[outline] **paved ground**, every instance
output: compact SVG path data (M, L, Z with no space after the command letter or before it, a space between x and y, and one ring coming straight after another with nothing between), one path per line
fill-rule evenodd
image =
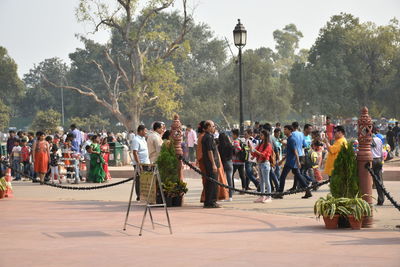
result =
M253 196L234 195L234 202L222 203L223 208L211 210L201 208L198 200L201 189L200 179L187 179L190 190L185 199L185 207L169 209L174 233L171 237L166 228L159 226L153 231L147 219L144 235L139 238L137 228L130 226L125 233L122 228L129 195L130 183L107 189L90 191L67 191L25 182L14 182L15 195L13 199L0 200L2 214L0 222L0 240L2 244L0 251L0 266L212 266L259 266L263 265L280 266L294 265L301 266L319 265L324 266L334 266L356 264L364 266L399 266L400 258L400 232L393 227L400 222L400 213L387 203L382 207L377 207L375 214L375 228L355 231L349 229L341 230L325 230L322 222L316 221L312 214L313 203L319 196L327 193L327 186L318 191L312 199L302 200L299 195L291 196L265 204L255 204ZM138 225L142 215L141 207L134 207L130 217L130 224ZM400 199L400 182L387 182L386 185L397 199ZM166 223L163 211L159 209L153 213L157 222Z

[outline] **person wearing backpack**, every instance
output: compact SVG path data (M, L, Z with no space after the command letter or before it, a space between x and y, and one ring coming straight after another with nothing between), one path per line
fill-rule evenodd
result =
M257 165L259 169L260 177L260 192L265 194L265 188L267 191L267 193L271 193L271 187L269 175L270 175L271 166L270 161L272 160L271 157L273 153L272 145L270 139L270 133L265 130L261 130L261 138L262 142L254 149L252 150L252 154L257 160ZM260 203L265 203L273 201L270 196L262 196L253 202Z
M232 132L232 137L233 141L232 142L234 149L234 153L232 158L233 166L233 172L232 177L233 187L234 185L234 176L236 171L238 171L242 186L242 189L245 190L247 189L247 183L245 173L245 161L248 154L245 148L243 141L239 139L239 130L237 129L233 129Z
M246 188L250 189L249 188L250 181L254 183L255 187L259 189L259 182L256 178L253 171L253 166L256 165L256 158L251 155L250 154L254 147L256 147L258 143L253 137L253 132L251 129L247 129L244 134L245 140L244 144L247 151L248 156L245 160L245 169L247 180L246 178L247 185L246 183Z

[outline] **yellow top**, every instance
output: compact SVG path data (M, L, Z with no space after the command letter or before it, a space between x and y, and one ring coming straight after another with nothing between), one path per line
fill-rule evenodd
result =
M329 176L331 176L334 168L334 163L340 151L343 144L345 144L347 148L347 141L343 136L342 138L335 140L334 144L330 147L330 151L328 152L328 156L325 164L325 168L324 172Z

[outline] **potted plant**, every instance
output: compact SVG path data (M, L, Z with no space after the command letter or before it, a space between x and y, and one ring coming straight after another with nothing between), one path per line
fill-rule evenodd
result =
M324 220L326 229L337 229L338 225L339 216L347 216L351 212L346 208L345 204L349 202L347 198L335 198L329 193L326 198L320 197L315 203L314 208L314 212L318 220L322 216Z
M355 230L360 230L364 216L371 216L371 208L368 202L363 199L364 195L360 197L357 193L356 197L347 199L345 206L349 213L347 216L348 219L352 229Z
M170 143L164 143L161 149L160 154L157 160L157 164L162 184L163 189L167 204L167 206L181 206L182 204L183 195L188 191L187 184L179 179L179 160L177 159L174 146ZM161 195L158 193L157 203L161 204Z
M352 198L356 197L359 192L359 182L357 164L356 155L353 148L353 144L352 142L346 145L348 146L343 145L334 163L334 169L330 178L330 192L334 198ZM339 228L350 227L347 216L341 215L339 218Z
M4 177L1 177L0 180L0 199L4 198L6 193L7 189L8 186L6 181Z

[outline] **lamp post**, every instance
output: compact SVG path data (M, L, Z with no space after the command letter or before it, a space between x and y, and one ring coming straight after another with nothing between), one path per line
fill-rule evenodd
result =
M243 25L241 23L239 18L238 22L233 31L234 43L237 48L238 46L239 52L238 60L239 66L239 89L240 95L239 93L240 103L240 132L241 136L244 132L244 128L243 107L243 89L242 68L242 48L246 45L247 37L247 32Z

